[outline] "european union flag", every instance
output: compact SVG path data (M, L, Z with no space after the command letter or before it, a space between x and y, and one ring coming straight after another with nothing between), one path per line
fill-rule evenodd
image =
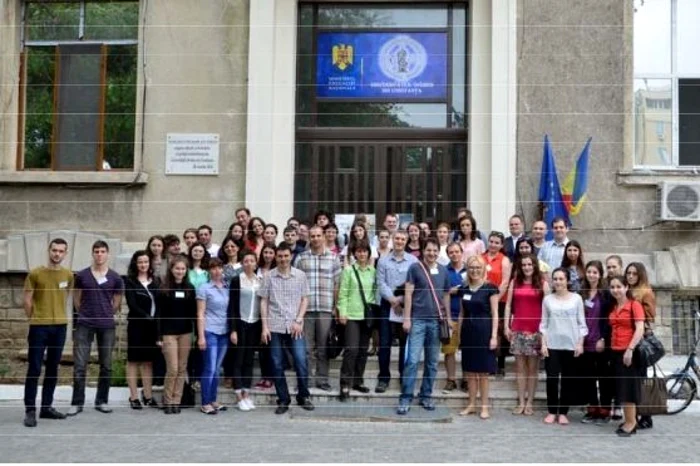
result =
M541 173L539 193L539 201L543 203L544 207L544 219L548 227L547 240L554 238L550 228L552 220L556 217L563 217L566 221L567 225L570 225L569 215L563 199L556 169L554 157L549 139L545 134L544 145L543 160Z

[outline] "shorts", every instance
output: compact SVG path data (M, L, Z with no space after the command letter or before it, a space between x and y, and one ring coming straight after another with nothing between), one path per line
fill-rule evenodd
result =
M451 337L449 344L443 344L441 350L442 353L446 355L451 355L455 354L459 348L460 342L460 330L458 322L455 320L453 320L452 330Z
M517 356L526 356L531 357L540 356L541 350L541 337L539 333L517 332L512 332L512 339L510 347L510 353Z

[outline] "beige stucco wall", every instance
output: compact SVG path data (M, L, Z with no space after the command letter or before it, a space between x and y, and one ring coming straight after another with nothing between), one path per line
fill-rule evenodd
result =
M248 0L209 0L202 2L187 0L149 0L141 5L139 85L145 83L145 103L142 120L137 118L137 166L149 176L147 185L109 187L89 185L19 185L15 183L0 185L0 237L16 232L39 230L70 229L100 232L129 241L142 240L155 233L181 233L185 227L208 223L216 229L215 238L219 239L232 219L235 206L243 203L245 187L246 93L248 36ZM5 176L15 168L17 129L17 90L20 45L19 28L7 27L19 24L19 0L0 0L0 102L0 142L0 168ZM218 176L165 176L165 140L167 132L220 133L220 171ZM143 130L143 155L139 152ZM142 109L140 96L136 108Z
M695 223L656 223L656 190L653 184L630 184L631 177L619 176L618 172L628 172L632 167L625 162L631 160L632 142L632 2L616 0L583 0L579 1L539 0L519 0L518 5L518 79L519 83L518 116L518 157L517 198L529 224L535 218L542 154L543 135L548 132L554 146L560 183L573 166L588 137L593 137L589 171L588 201L579 216L573 218L575 230L570 236L581 241L585 249L593 251L627 253L646 253L696 241L699 230ZM661 174L657 177L642 176L645 183L670 179L669 175Z

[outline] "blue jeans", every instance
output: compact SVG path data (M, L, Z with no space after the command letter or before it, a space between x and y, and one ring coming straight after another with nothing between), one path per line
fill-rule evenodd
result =
M438 319L418 319L413 321L407 344L405 365L400 400L400 404L410 404L413 398L413 393L417 376L417 370L421 352L424 351L424 365L423 378L419 395L419 400L426 400L431 397L433 385L437 374L440 353L439 328Z
M297 402L301 402L310 397L308 386L308 369L305 338L303 336L299 338L293 338L291 334L283 334L272 332L270 345L273 370L273 376L279 405L289 405L291 400L284 371L285 355L285 349L291 351L294 361L294 366L296 371L298 388L297 397Z
M30 325L28 339L28 368L25 383L24 399L25 409L30 412L36 410L36 398L41 369L46 354L45 373L43 383L41 408L45 409L52 406L54 393L57 381L58 369L66 337L67 325Z
M79 324L74 328L73 339L74 369L74 381L71 405L83 407L85 400L85 392L87 368L89 363L91 347L93 340L97 339L98 358L100 367L97 391L95 399L95 406L108 403L108 399L111 382L112 368L112 356L116 335L115 328L94 328Z
M219 379L219 372L224 358L228 348L229 334L219 335L205 331L206 347L204 354L204 365L201 378L201 386L202 406L216 402Z

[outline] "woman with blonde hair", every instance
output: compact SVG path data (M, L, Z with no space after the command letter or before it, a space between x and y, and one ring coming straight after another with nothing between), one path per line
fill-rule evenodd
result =
M499 291L497 287L486 280L486 260L481 256L471 256L467 261L467 279L459 291L462 301L462 309L459 316L459 323L461 338L460 346L462 353L462 371L467 374L469 397L468 406L459 414L464 416L476 413L476 397L480 391L481 405L480 419L490 419L489 408L489 375L495 373L497 368L496 355L498 328L498 309Z

